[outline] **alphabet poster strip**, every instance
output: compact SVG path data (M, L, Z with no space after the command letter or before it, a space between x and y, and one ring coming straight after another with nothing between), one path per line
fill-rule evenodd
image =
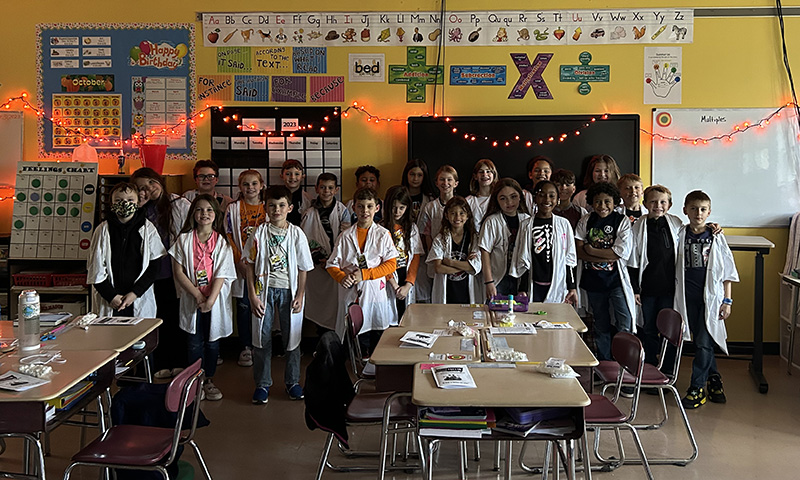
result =
M583 10L457 11L445 12L444 17L438 12L268 12L204 13L202 17L204 46L266 46L278 44L312 46L401 46L406 45L437 46L442 35L447 46L534 45L660 44L692 43L694 28L693 10L686 8L660 8L654 9Z

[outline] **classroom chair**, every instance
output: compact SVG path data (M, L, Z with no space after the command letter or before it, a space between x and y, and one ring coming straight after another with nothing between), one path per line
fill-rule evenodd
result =
M345 366L347 355L335 332L326 332L321 338L311 363L306 370L305 409L306 424L311 429L318 428L328 433L315 478L320 480L326 467L336 471L354 471L377 470L382 480L386 470L404 470L421 468L417 465L386 466L389 438L396 434L415 430L417 410L410 400L410 393L393 392L375 393L356 393ZM381 425L380 447L378 452L360 452L356 455L350 450L347 440L347 431L350 427ZM328 459L335 438L344 456L379 455L379 463L370 465L332 465Z
M200 359L184 370L171 381L167 390L164 401L167 410L177 414L177 420L174 428L168 428L133 425L118 425L112 427L99 437L72 457L72 462L65 471L64 480L68 480L74 467L80 465L93 466L105 469L153 470L160 472L165 479L170 480L165 466L172 463L177 455L179 446L189 444L193 449L206 480L212 480L207 467L198 446L193 439L200 413L200 398L204 376ZM184 418L191 405L189 427L184 431Z
M346 316L347 339L349 346L350 359L353 372L359 380L356 383L356 390L362 381L375 379L374 366L364 359L358 339L358 335L363 325L363 312L359 303L350 303Z
M641 342L635 335L625 332L618 332L612 340L612 355L618 364L616 387L613 399L597 394L590 394L591 403L585 410L585 431L591 430L595 431L594 446L594 455L603 465L603 469L616 468L625 463L625 454L620 435L620 429L624 428L630 431L642 462L647 478L652 480L653 476L638 433L633 423L636 417L643 375L644 363L644 350ZM610 429L614 431L619 454L619 460L605 459L599 455L600 434L603 429ZM626 373L631 377L634 390L629 409L624 413L618 406L621 388L624 383ZM588 448L584 447L584 457L588 464ZM584 437L585 446L589 442L585 432Z
M649 464L671 464L684 466L696 459L698 454L698 447L686 413L675 385L679 370L684 340L683 335L685 323L681 315L672 308L664 308L657 315L657 328L662 338L659 365L645 364L641 386L643 390L652 390L658 393L662 412L659 423L642 425L638 424L634 425L637 429L657 429L664 425L669 418L665 399L664 390L669 391L674 399L679 410L693 452L689 457L681 458L648 458ZM604 381L603 393L615 384L618 367L618 363L611 361L603 361L596 369L598 376ZM667 371L672 372L668 374L662 373L667 350L671 344L676 354ZM633 378L626 374L623 379L625 386L632 386Z

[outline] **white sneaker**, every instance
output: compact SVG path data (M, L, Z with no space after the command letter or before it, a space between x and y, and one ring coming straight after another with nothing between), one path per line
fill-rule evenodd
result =
M203 386L203 391L205 394L205 398L210 401L216 401L220 400L224 397L221 392L213 383L211 379L207 379Z
M245 349L241 351L237 364L244 367L249 367L253 365L252 351L250 347L245 347Z
M220 356L219 355L216 361L216 364L219 365L223 364L223 358Z

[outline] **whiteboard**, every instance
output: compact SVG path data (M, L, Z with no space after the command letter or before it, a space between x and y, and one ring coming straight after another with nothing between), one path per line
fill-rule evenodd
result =
M796 115L791 108L785 108L767 124L735 134L730 142L726 139L710 141L706 144L654 138L652 146L652 183L666 185L673 193L673 213L686 219L682 213L683 201L687 193L700 188L712 198L712 212L709 220L728 227L777 227L788 226L792 215L800 211L800 150ZM776 109L668 109L653 109L653 133L670 137L703 138L734 132L737 126L742 129L745 123L753 125L770 116Z

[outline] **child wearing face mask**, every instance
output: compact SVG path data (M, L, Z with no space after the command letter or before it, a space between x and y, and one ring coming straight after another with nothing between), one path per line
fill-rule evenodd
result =
M166 251L162 243L156 228L145 216L145 212L138 208L138 191L137 186L127 182L118 184L111 190L111 215L95 229L92 240L93 247L88 263L88 273L87 282L93 285L93 303L96 313L101 316L117 316L156 317L156 305L153 284L157 277L160 258L166 255Z

